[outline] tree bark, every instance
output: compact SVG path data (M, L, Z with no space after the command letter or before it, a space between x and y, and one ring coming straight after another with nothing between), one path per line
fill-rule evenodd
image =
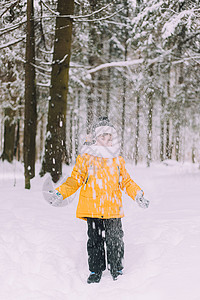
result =
M136 128L135 143L135 165L137 165L138 161L139 145L139 130L140 122L139 124L140 118L139 120L140 112L140 97L138 93L137 98L136 114Z
M26 53L25 76L25 106L24 129L24 163L25 185L25 189L30 189L30 179L35 176L35 164L36 144L35 140L36 134L37 121L36 102L36 97L35 74L35 70L34 66L35 60L35 48L34 25L34 0L27 0L27 26L26 49Z
M162 93L161 100L161 109L160 126L160 161L163 161L164 159L164 128L165 112L165 99L163 94Z
M87 124L86 122L87 130L87 134L89 134L91 130L91 127L93 123L95 117L94 110L94 103L95 103L94 99L95 85L95 81L96 77L95 74L91 74L91 78L89 82L88 83L88 87L87 108ZM88 49L89 47L88 56L88 62L91 67L93 67L96 65L98 60L97 49L98 36L96 28L92 22L89 22L89 34ZM91 13L92 12L93 12L97 9L98 5L98 0L89 0Z
M179 161L180 157L180 123L178 122L175 127L175 136L176 134L175 141L175 153L176 161Z
M50 96L48 116L47 132L45 150L45 155L43 161L41 176L48 171L50 173L54 182L58 181L62 173L62 163L67 150L65 149L66 143L66 129L65 131L66 123L67 97L69 76L69 67L71 50L72 34L72 19L69 17L56 17L56 23L54 47L53 62L51 78ZM74 0L58 0L57 10L60 15L73 15L74 11Z
M96 113L97 117L100 117L102 115L103 109L102 93L103 87L102 83L103 77L103 72L101 69L98 73L98 82L97 97L97 106Z
M165 149L165 153L166 159L171 159L170 141L170 126L169 111L169 107L168 109L166 119L166 138ZM167 102L169 105L170 93L170 67L168 72L167 89Z
M196 163L196 150L194 144L192 147L192 163Z
M9 162L13 162L15 143L15 129L16 125L14 121L14 112L10 107L6 107L8 108L5 108L5 114L4 119L5 117L4 126L4 146L2 156L1 155L2 160L6 160Z
M123 87L122 104L122 119L121 144L121 151L123 154L124 148L124 142L125 124L125 116L126 102L126 98L127 84L126 79L127 78L123 77ZM128 47L127 42L129 37L129 33L127 28L126 27L125 32L124 49L124 61L127 61L128 51ZM126 0L124 1L125 15L126 13L125 17L128 18L129 14L129 12L128 1ZM127 23L126 20L125 23Z
M14 156L19 162L20 160L20 118L18 118L17 121L16 135L15 140L14 152Z
M75 122L75 159L78 155L79 145L79 126L80 128L79 119L80 104L81 100L81 95L80 88L77 93L77 105L76 109Z
M45 129L44 124L44 115L42 114L40 122L40 142L39 151L40 151L39 156L40 162L42 159L42 154L44 147L44 127Z
M111 92L111 68L108 68L107 71L107 75L106 92L106 116L108 116L110 108L110 104ZM110 41L109 44L109 62L111 62L112 54L112 41Z
M150 163L152 159L152 119L153 107L153 103L152 99L153 95L151 92L148 95L148 117L147 134L147 167L150 167Z

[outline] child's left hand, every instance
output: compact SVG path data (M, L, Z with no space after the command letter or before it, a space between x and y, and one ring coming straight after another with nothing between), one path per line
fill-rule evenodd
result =
M143 195L143 191L141 190L139 191L138 191L136 196L135 199L135 200L140 207L145 209L146 208L150 207L149 206L149 200L145 199Z

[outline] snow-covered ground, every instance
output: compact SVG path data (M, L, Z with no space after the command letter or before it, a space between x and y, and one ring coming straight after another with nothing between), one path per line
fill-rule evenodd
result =
M75 218L78 193L72 203L65 207L59 208L52 207L44 200L41 192L46 176L42 179L38 176L32 180L32 190L24 190L23 167L17 163L10 164L0 163L0 170L0 299L5 300L67 300L75 299L88 300L92 299L127 300L200 300L200 171L196 165L188 164L154 164L149 168L127 164L127 168L135 181L144 189L146 197L152 202L148 210L142 210L127 195L123 195L125 215L123 219L125 249L124 274L117 281L113 281L108 271L104 271L101 283L88 285L86 281L89 274L87 263L86 245L87 241L86 222ZM68 167L64 172L69 174L72 168Z

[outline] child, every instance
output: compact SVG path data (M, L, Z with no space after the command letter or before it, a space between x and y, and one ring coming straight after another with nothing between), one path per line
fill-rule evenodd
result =
M78 155L74 168L70 177L62 185L57 188L52 197L53 201L60 197L64 199L77 191L80 186L81 188L76 215L77 217L87 221L88 229L88 240L87 245L89 269L91 272L87 282L90 283L99 282L103 272L106 268L106 257L104 245L106 243L107 257L107 264L113 279L116 280L119 275L122 275L124 251L123 232L121 219L124 215L122 204L122 194L120 189L124 190L131 198L136 200L141 207L148 207L149 201L143 198L143 193L140 188L130 177L125 168L125 162L123 158L119 156L120 148L118 140L117 133L115 129L107 117L99 118L97 123L93 126L92 137L93 139L91 143L86 143L83 147L80 155Z

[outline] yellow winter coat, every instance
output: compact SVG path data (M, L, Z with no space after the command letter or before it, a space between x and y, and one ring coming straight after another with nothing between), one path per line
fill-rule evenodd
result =
M77 218L87 219L87 217L108 219L109 218L120 218L124 216L122 204L122 193L120 189L124 190L134 201L137 191L142 190L131 178L125 168L125 160L120 156L113 158L107 158L97 157L87 154L82 154L77 157L76 163L73 169L71 176L60 186L57 189L62 195L64 199L76 192L80 186L81 187L78 205L76 214Z

